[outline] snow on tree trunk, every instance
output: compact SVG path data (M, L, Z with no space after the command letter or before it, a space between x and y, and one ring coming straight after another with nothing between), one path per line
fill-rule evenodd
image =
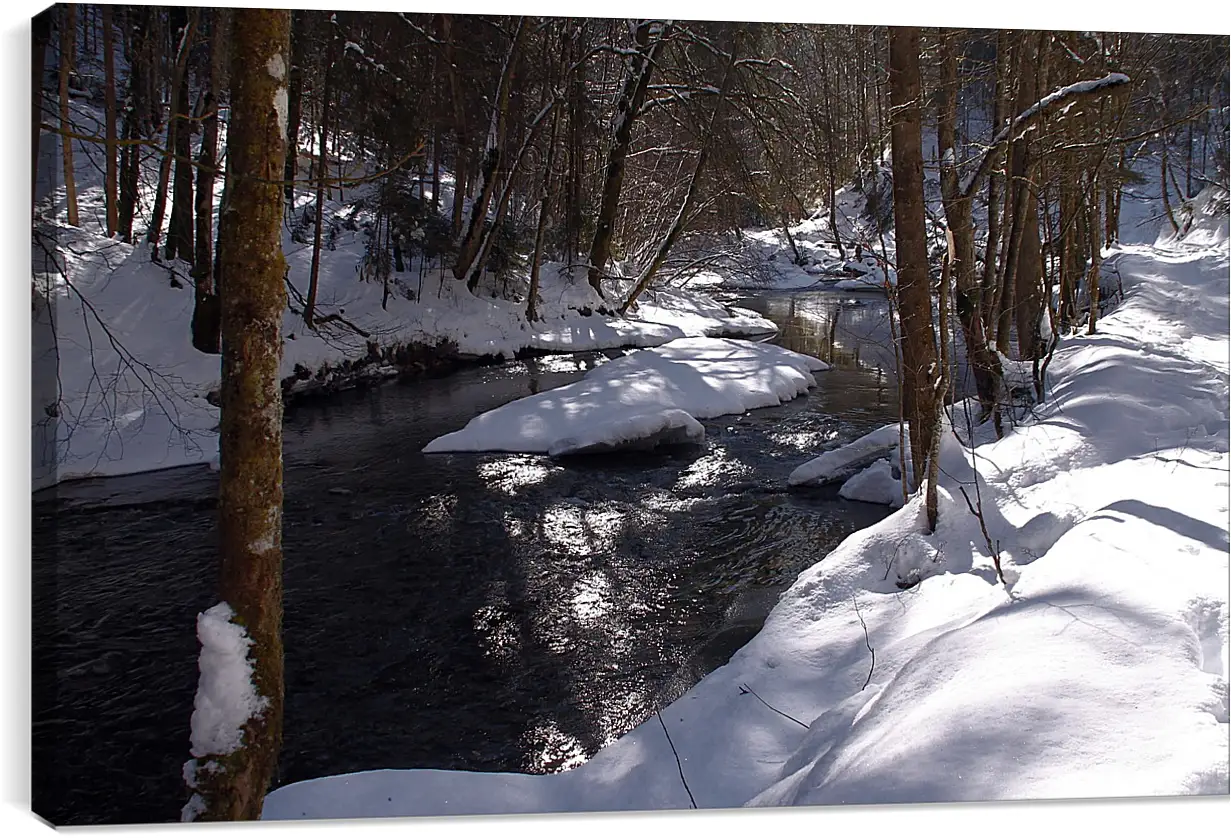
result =
M491 115L488 135L481 166L481 185L472 207L466 233L460 245L453 270L455 278L463 280L478 256L482 244L483 230L502 157L502 150L505 138L508 100L519 49L526 28L524 18L520 18L504 62ZM477 276L468 280L468 287L473 292L477 285Z
M234 13L231 118L228 144L232 167L220 255L226 280L222 287L222 362L219 515L221 555L220 594L225 605L208 616L204 630L203 655L219 653L226 659L226 672L238 672L238 648L246 636L255 699L232 679L223 694L226 707L215 714L226 722L213 729L225 732L236 724L241 732L238 737L211 736L195 742L198 728L195 717L193 758L184 772L194 794L184 811L184 819L221 820L257 819L274 773L281 741L283 696L282 605L282 400L278 372L281 355L281 322L286 296L283 280L285 261L281 250L282 192L279 182L285 166L286 93L290 13L282 10L236 9ZM217 668L205 667L198 697L215 695ZM223 620L243 629L239 633L219 623Z

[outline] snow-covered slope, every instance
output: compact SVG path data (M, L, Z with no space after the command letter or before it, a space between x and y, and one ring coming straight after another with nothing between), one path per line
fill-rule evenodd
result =
M1126 300L1100 322L1098 335L1066 339L1053 360L1054 386L1033 422L969 451L948 434L942 439L939 529L925 536L920 497L877 525L857 533L800 576L750 643L690 692L576 769L551 777L434 771L376 771L293 784L273 792L266 801L266 819L685 808L691 803L681 772L698 807L824 803L865 803L1228 793L1228 349L1228 245L1215 217L1181 239L1123 247L1107 255L1123 276ZM962 496L963 489L983 512L988 538ZM997 550L1007 584L999 582L991 551Z

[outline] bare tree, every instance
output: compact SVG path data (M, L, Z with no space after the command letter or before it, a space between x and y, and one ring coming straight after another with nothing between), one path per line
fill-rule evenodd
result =
M234 9L231 115L228 149L234 171L225 212L232 217L219 248L227 279L222 288L222 364L219 515L221 555L220 594L251 641L248 653L260 709L246 718L239 746L227 753L195 753L194 796L184 815L206 820L257 820L277 762L282 732L283 683L282 612L282 399L279 374L282 317L286 302L284 280L285 260L281 249L282 189L277 179L285 164L286 77L289 58L290 12L281 10Z
M67 220L70 226L79 226L79 215L74 170L71 132L69 84L75 58L76 34L76 5L67 4L62 7L60 22L60 54L59 87L60 123L62 134L62 160L67 209Z
M922 486L933 447L938 445L936 400L940 397L935 385L942 374L938 366L935 329L932 322L924 197L921 108L922 90L919 66L919 29L912 27L890 27L889 96L891 123L894 213L897 248L898 292L902 329L902 387L913 456L912 469L915 486ZM929 532L936 527L936 503L931 493L927 504ZM927 491L934 492L934 484Z

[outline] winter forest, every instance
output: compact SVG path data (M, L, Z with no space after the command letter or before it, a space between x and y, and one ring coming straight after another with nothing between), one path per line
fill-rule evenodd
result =
M32 18L32 811L53 825L352 818L1228 794L1229 376L1229 41L1226 35L540 16L57 4Z

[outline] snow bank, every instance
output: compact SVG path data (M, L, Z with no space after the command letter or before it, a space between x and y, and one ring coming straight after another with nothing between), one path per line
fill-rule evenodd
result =
M874 803L1228 793L1228 475L1231 471L1228 358L1228 247L1126 246L1114 252L1127 294L1119 309L1100 319L1099 334L1068 338L1054 354L1051 392L1032 420L998 441L980 438L974 453L942 435L938 528L927 535L919 496L879 524L854 534L797 579L751 642L687 694L576 769L549 776L433 771L378 771L320 779L276 789L265 802L266 819L688 808L682 772L698 807L831 803ZM989 539L961 496L961 488L982 508ZM999 582L991 549L996 549L1008 585Z
M578 435L558 440L550 446L547 453L552 457L581 454L601 453L626 449L652 449L660 446L703 443L705 436L704 426L686 411L674 409L622 416L581 429Z
M796 468L787 478L790 486L821 485L849 475L871 460L887 455L908 435L908 431L896 422L877 429L851 442L826 452Z
M825 362L769 344L714 338L679 339L661 347L631 354L594 368L579 382L510 403L474 418L462 429L435 439L424 448L424 452L473 451L540 452L567 453L598 446L614 449L670 428L682 428L689 439L700 439L696 426L683 418L704 419L780 404L803 393L816 384L811 372L828 369Z

